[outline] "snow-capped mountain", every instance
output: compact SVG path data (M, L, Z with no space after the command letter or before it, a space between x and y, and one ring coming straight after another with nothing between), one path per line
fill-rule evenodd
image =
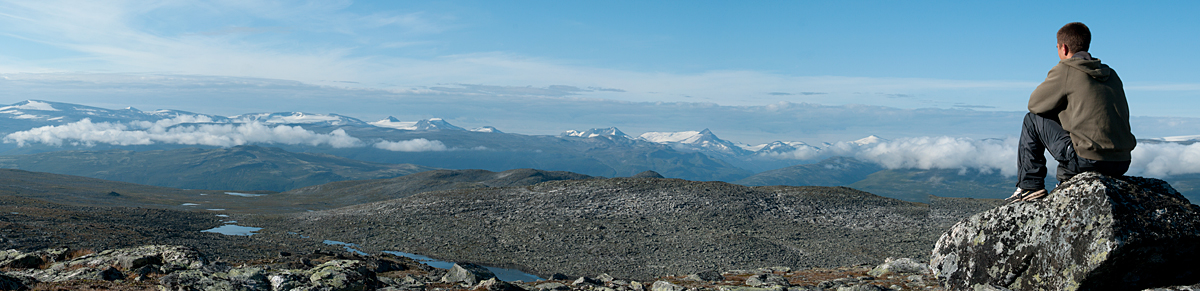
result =
M702 131L666 132L646 132L639 136L641 139L652 142L670 145L678 149L715 153L734 156L751 154L753 153L732 142L720 139L707 128Z
M30 126L35 127L70 123L88 119L94 122L156 121L164 119L172 119L189 120L193 122L228 122L228 118L214 115L199 114L185 111L170 110L143 111L130 107L115 110L74 104L35 100L27 100L7 106L0 107L0 119L10 119L5 124L20 125L15 129L23 129ZM0 126L1 129L8 126Z
M453 125L440 118L435 118L425 119L413 122L409 122L401 121L394 117L390 116L388 118L370 123L368 124L380 127L407 130L422 131L445 130L465 131L466 129Z
M475 132L496 133L503 133L503 132L491 126L485 126L477 128L476 128L469 130Z
M797 141L791 141L787 142L779 141L773 141L775 142L757 145L747 145L743 146L743 149L757 153L779 153L792 152L802 148L813 149L817 149L817 148L806 143Z
M629 139L632 139L632 137L624 133L615 127L608 128L595 128L583 131L569 130L561 134L562 136L567 137L580 137L584 138L601 137L617 137Z
M304 124L317 125L340 126L368 126L368 124L358 119L350 117L334 114L315 114L300 112L280 112L276 113L258 113L238 115L230 117L235 123L241 123L260 122L270 124Z
M857 140L850 142L856 145L861 146L880 143L882 142L886 142L887 140L874 135L870 135L870 136Z

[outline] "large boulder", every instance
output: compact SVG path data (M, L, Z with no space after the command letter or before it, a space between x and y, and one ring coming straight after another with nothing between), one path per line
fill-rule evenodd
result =
M958 223L940 237L932 253L931 267L948 290L971 290L999 287L1015 290L1136 290L1163 286L1188 285L1200 282L1200 241L1200 206L1193 205L1164 181L1137 177L1110 177L1088 171L1068 180L1043 200L1008 204L970 217Z
M482 266L469 263L456 263L453 266L441 280L443 282L455 283L460 282L473 286L482 281L496 277L494 273Z

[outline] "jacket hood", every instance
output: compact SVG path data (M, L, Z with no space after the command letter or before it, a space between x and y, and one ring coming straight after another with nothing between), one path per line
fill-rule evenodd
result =
M1086 73L1093 78L1104 83L1112 75L1113 71L1108 65L1102 64L1099 59L1094 59L1069 58L1059 62L1063 64Z

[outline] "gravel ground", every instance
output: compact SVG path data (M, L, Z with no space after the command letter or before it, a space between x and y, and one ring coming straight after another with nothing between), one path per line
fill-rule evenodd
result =
M988 200L936 198L929 204L905 202L843 187L748 187L725 183L646 178L619 178L546 182L534 186L434 191L405 198L324 211L286 215L263 215L242 217L251 224L267 228L263 237L284 238L301 236L355 243L369 251L391 250L422 254L440 259L519 269L542 276L560 272L571 276L606 273L619 277L643 279L709 270L723 270L778 266L797 268L852 266L879 264L887 257L927 258L937 237L954 222L970 214L995 207L996 201Z

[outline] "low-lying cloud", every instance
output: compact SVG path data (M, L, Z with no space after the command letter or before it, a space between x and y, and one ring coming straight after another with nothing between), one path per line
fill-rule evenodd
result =
M158 143L217 146L228 147L256 143L321 146L326 145L336 148L345 148L362 146L362 141L349 135L343 130L339 129L326 134L316 133L297 126L270 126L257 122L237 124L208 124L178 125L188 121L203 121L208 117L178 117L154 122L140 121L124 123L93 122L89 119L63 125L40 127L13 133L4 137L4 143L17 143L20 147L30 143L39 143L57 146L65 144L90 146L99 143L125 146L130 145L148 145Z
M381 149L392 151L409 152L445 151L449 149L441 142L437 140L429 140L421 138L411 140L391 142L393 141L383 141L375 144L374 147Z
M995 172L1007 176L1015 176L1018 138L990 139L943 137L930 137L904 138L862 145L852 142L839 142L819 148L813 147L805 147L792 152L763 154L763 157L779 159L813 160L836 156L846 156L876 163L888 169L975 169L987 174ZM1200 142L1189 145L1174 143L1143 143L1138 145L1132 153L1132 160L1128 175L1155 177L1159 178L1174 175L1200 173ZM1048 168L1052 176L1058 164L1053 158L1047 155Z
M1130 175L1137 175L1153 177L1163 177L1182 174L1200 173L1200 143L1195 143L1188 145L1173 143L1162 143L1160 144L1139 144L1133 153Z

